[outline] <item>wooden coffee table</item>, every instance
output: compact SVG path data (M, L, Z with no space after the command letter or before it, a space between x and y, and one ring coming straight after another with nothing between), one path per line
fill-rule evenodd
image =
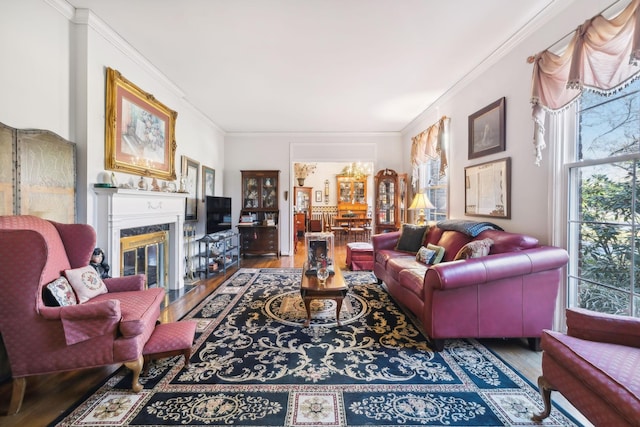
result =
M340 311L342 306L342 302L348 291L348 288L341 273L337 267L335 273L329 276L324 285L320 284L316 276L312 275L305 275L307 269L303 268L302 275L301 286L300 290L307 314L307 318L304 324L305 327L310 325L311 311L310 306L312 299L332 299L336 301L336 321L340 327Z

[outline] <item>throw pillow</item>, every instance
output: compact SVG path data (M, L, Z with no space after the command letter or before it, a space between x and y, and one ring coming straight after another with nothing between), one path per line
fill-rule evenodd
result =
M491 246L494 243L492 239L486 238L487 239L477 240L468 243L459 250L454 259L455 260L483 257L489 254Z
M427 247L422 246L418 251L416 255L416 260L423 263L427 264L431 264L431 261L436 253L436 251L432 249L428 249Z
M395 250L404 251L416 253L422 245L425 235L429 228L427 225L423 226L419 226L411 224L402 224L401 233L400 237L396 245Z
M445 254L445 249L444 247L431 244L427 244L427 248L436 252L431 260L431 264L433 265L437 264L441 262Z
M59 277L59 278L50 283L45 286L45 293L44 298L46 306L68 306L77 304L77 299L73 289L65 277Z
M65 270L65 275L78 297L78 302L83 303L94 297L108 292L106 286L95 269L89 265L78 269Z

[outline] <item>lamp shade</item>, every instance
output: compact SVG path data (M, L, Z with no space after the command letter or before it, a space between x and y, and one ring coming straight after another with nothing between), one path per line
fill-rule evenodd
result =
M412 202L408 209L414 210L421 209L434 209L435 207L424 193L417 193L414 197Z
M415 224L419 225L423 225L426 223L425 216L425 209L434 209L435 207L424 193L417 193L414 197L412 202L408 209L411 210L419 210L418 217Z

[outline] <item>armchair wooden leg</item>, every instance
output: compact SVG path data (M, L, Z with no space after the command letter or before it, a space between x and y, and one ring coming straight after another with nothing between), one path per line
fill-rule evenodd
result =
M124 364L127 368L131 369L133 373L132 384L132 390L135 392L140 392L143 388L139 381L140 375L144 364L144 360L141 354L138 359L133 361L125 362Z
M542 421L550 415L551 409L551 393L554 389L544 376L538 376L538 384L543 401L544 405L544 410L541 412L532 416L532 421Z
M7 415L13 415L18 413L22 405L26 387L26 377L13 378L13 383L11 399Z

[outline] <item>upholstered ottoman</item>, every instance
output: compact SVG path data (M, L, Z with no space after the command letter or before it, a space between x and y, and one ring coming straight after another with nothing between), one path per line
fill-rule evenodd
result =
M352 242L347 244L347 248L346 263L347 267L354 271L361 270L373 270L374 263L373 254L373 248L372 244L365 242Z
M149 361L156 359L178 355L184 355L185 361L185 366L188 366L195 334L197 323L194 321L181 321L155 325L155 329L150 338L143 348L143 353L145 372L147 371Z

